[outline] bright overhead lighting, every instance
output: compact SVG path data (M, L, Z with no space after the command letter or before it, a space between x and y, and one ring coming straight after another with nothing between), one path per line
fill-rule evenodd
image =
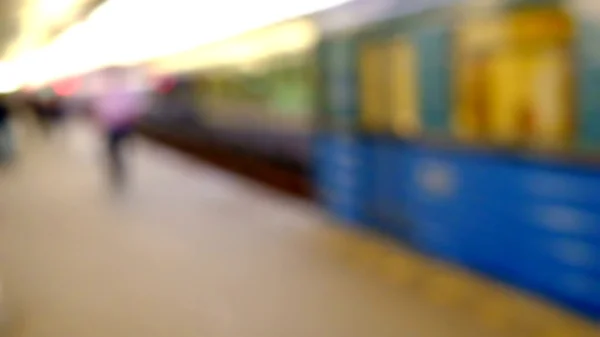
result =
M185 0L109 0L95 10L86 22L72 27L63 33L52 45L45 48L48 58L41 63L53 70L42 72L50 80L92 70L113 64L131 64L177 53L237 35L246 31L340 5L351 0L305 0L301 1L243 0L221 0L211 3ZM51 0L46 0L46 10L58 12L60 8L78 0L56 0L55 7L50 6Z
M52 20L59 19L63 17L69 13L75 8L77 4L81 2L80 0L39 0L38 11L41 17L48 17Z
M249 69L253 69L264 60L276 55L306 51L313 47L317 41L319 32L311 20L298 19L279 24L273 29L268 28L238 36L221 43L212 44L174 55L160 58L151 65L159 73L183 72L235 63Z

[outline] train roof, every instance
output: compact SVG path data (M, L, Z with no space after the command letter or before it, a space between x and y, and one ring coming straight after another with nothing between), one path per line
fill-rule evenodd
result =
M395 17L406 16L419 13L428 10L447 7L466 2L463 0L354 0L343 5L330 9L316 13L311 16L316 23L323 35L335 34L341 32L357 29L363 26Z
M186 52L160 59L153 63L159 73L183 74L216 69L227 65L258 64L272 55L298 53L308 50L317 43L320 37L360 28L366 25L394 17L409 15L432 9L450 6L465 1L459 0L354 0L345 4L326 10L275 23L262 28L255 29L221 41L198 47Z
M294 55L309 51L318 42L319 34L318 28L310 18L305 16L290 20L247 32L212 44L201 46L189 51L157 60L151 66L159 73L183 74L218 69L233 65L245 67L256 67L277 55Z

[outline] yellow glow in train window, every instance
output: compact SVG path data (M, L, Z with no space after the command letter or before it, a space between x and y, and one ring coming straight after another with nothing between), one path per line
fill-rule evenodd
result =
M362 124L368 131L382 131L389 127L389 123L386 109L388 105L386 101L388 99L387 92L389 88L385 71L388 65L386 58L386 45L378 44L362 46L360 57L360 68L361 118Z
M453 127L458 137L470 140L484 140L496 143L559 147L568 145L573 137L574 116L571 73L573 61L569 50L573 31L569 16L556 10L539 10L518 13L475 24L467 24L458 31L455 70L455 110L453 118ZM487 30L495 34L474 34Z
M390 49L391 55L391 83L390 98L394 132L399 135L406 136L410 136L418 134L421 129L419 113L417 72L417 56L413 45L407 41L398 39L392 42Z
M572 105L572 90L573 86L571 73L570 56L566 48L559 46L553 48L547 48L538 54L533 72L532 84L533 90L532 95L535 106L533 117L532 137L534 141L533 145L544 147L561 147L572 139L574 131L574 113Z

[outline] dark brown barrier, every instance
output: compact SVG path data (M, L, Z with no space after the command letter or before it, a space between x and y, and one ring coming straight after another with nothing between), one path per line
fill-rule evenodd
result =
M192 140L169 131L161 130L159 128L144 124L137 127L138 132L147 138L157 141L219 167L252 179L288 194L306 199L311 199L313 194L310 178L307 173L301 172L284 167L273 160L254 154L217 142L208 140L202 141L196 139Z

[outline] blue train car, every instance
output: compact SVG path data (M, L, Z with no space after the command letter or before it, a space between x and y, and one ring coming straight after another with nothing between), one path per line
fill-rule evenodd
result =
M595 91L600 55L595 51L600 30L579 10L566 6L560 1L501 1L496 8L476 9L451 1L440 1L429 8L412 7L405 3L382 0L368 12L357 4L335 19L319 46L320 100L320 128L314 144L316 180L327 208L340 219L391 235L421 251L544 296L592 317L600 318L600 170L591 152L598 148L595 111L600 107Z

